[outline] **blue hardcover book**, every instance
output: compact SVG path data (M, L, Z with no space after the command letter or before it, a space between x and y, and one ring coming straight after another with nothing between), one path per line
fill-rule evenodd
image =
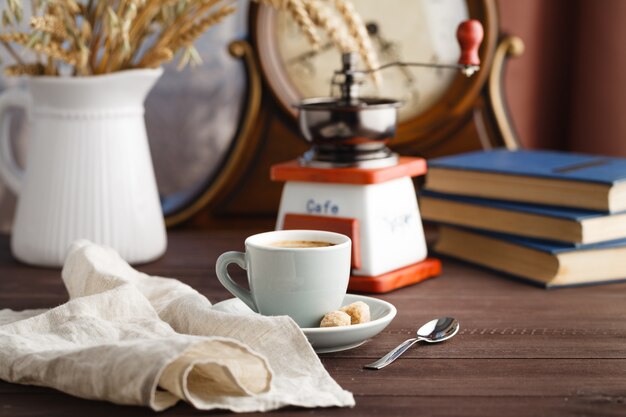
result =
M427 221L517 235L533 238L564 242L579 245L626 238L626 212L611 214L597 211L522 203L439 193L425 190L420 194L420 206L422 218Z
M479 197L611 212L626 211L626 159L551 151L539 151L523 150L517 151L497 150L468 153L430 160L426 184L426 188L433 191Z
M626 280L626 239L622 239L585 245L575 246L494 233L483 232L447 226L442 226L435 248L436 252L531 281L549 288L577 285L594 284Z

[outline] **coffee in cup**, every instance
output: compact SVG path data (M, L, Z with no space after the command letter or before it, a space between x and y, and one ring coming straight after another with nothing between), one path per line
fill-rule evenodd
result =
M283 241L272 242L269 246L275 247L292 248L301 248L322 247L333 246L334 243L322 241L295 240L287 240Z
M288 230L263 233L248 237L245 242L246 252L226 252L219 257L216 263L216 271L218 279L227 290L240 299L254 311L264 315L290 315L300 327L318 327L321 320L326 313L340 308L346 293L350 274L351 260L351 240L347 236L331 232L307 230ZM247 270L249 290L234 282L226 269L231 262Z

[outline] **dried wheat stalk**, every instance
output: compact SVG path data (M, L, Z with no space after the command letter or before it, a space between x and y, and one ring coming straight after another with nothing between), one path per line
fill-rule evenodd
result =
M234 12L235 8L229 5L223 6L214 12L211 12L212 8L218 1L214 0L209 0L204 2L200 2L197 8L191 12L205 16L203 18L195 21L182 18L182 15L175 18L169 28L143 57L137 66L141 67L146 66L152 67L158 65L166 60L170 60L173 56L173 51L182 51L179 63L179 68L185 67L188 63L195 64L202 62L200 57L193 45L201 35L207 31L207 29L220 22L226 17ZM205 14L208 9L209 13Z
M23 76L21 75L34 76L43 75L45 70L44 66L40 64L16 64L8 66L4 69L4 74L8 76Z
M343 53L352 52L356 49L355 46L354 40L349 34L346 28L332 12L330 8L324 3L318 0L306 0L305 4L305 8L313 23L325 31L328 37L339 50Z
M176 50L180 48L191 46L208 28L222 21L227 16L235 12L235 8L231 6L224 6L214 13L207 16L203 19L194 24L187 27L183 31L179 32L177 37L168 45L172 50Z
M164 47L153 52L148 56L144 56L140 64L141 67L150 68L157 68L164 62L168 62L172 60L174 56L173 52L168 48Z
M63 67L70 67L75 75L99 74L141 67L157 67L179 55L179 67L202 61L193 45L200 36L235 10L230 0L117 0L113 1L95 0L32 0L31 33L19 32L18 25L23 16L22 0L6 0L8 6L2 13L3 32L0 36L0 43L18 63L7 68L6 73L58 75ZM290 15L315 49L321 44L318 29L325 32L334 45L342 52L359 51L369 69L377 62L362 21L348 0L335 0L335 11L321 0L253 0L260 3L270 5ZM14 48L14 44L37 53L35 62L26 64Z
M305 4L303 0L286 0L283 7L289 12L296 23L307 38L314 50L318 50L320 48L321 40L315 28L315 25L307 11Z
M15 43L24 46L28 46L35 51L43 53L50 57L64 62L70 65L76 65L79 59L76 53L73 53L66 50L63 47L59 42L50 40L48 43L35 43L31 42L31 36L25 33L9 33L7 34L0 34L0 41Z
M48 33L56 40L63 40L67 36L67 32L63 22L56 16L50 15L45 15L47 16L33 17L32 16L30 24L33 30Z
M338 11L341 15L346 23L350 34L355 40L358 47L358 51L365 65L369 69L375 69L380 66L378 59L373 47L368 33L364 23L351 2L346 0L335 0L335 4ZM380 86L382 80L379 72L372 72L371 75L376 86Z
M234 11L229 0L118 0L114 1L86 0L81 2L76 0L32 0L31 33L19 32L18 25L22 18L22 0L7 0L8 7L2 14L3 33L0 42L14 58L17 64L9 67L6 72L10 74L39 74L55 75L60 73L63 66L71 67L75 75L99 74L140 67L155 67L172 60L178 52L184 64L197 62L201 60L193 44L202 34ZM25 63L13 47L14 45L34 51L39 55L34 63Z

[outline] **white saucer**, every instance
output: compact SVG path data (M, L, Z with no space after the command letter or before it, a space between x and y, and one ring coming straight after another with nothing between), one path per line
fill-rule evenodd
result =
M364 301L370 308L371 322L347 326L319 328L302 328L302 330L317 353L325 353L336 352L351 349L359 346L385 329L395 316L397 312L396 308L390 303L376 298L358 295L346 294L342 306L358 301ZM229 313L244 314L257 314L236 297L212 305L215 310Z

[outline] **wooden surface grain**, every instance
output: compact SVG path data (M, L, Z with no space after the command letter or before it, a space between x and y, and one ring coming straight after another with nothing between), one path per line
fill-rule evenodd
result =
M353 409L322 409L310 410L291 408L278 411L281 416L323 415L396 416L611 416L626 415L626 284L554 290L548 291L450 260L445 259L443 276L381 296L398 307L398 315L385 331L361 347L343 352L321 355L324 366L342 387L354 393L357 406ZM170 231L168 252L161 260L137 268L147 273L177 278L193 286L215 303L231 297L215 278L214 261L225 250L243 250L243 239L251 231ZM83 400L46 388L0 382L0 416L112 415L119 416L155 415L150 409ZM20 309L52 307L67 301L59 270L33 268L19 264L10 257L8 236L0 238L0 308ZM425 321L443 315L455 316L461 322L461 330L455 338L438 345L417 345L390 367L378 371L368 371L361 368L407 338ZM207 414L182 403L162 414L168 417Z

